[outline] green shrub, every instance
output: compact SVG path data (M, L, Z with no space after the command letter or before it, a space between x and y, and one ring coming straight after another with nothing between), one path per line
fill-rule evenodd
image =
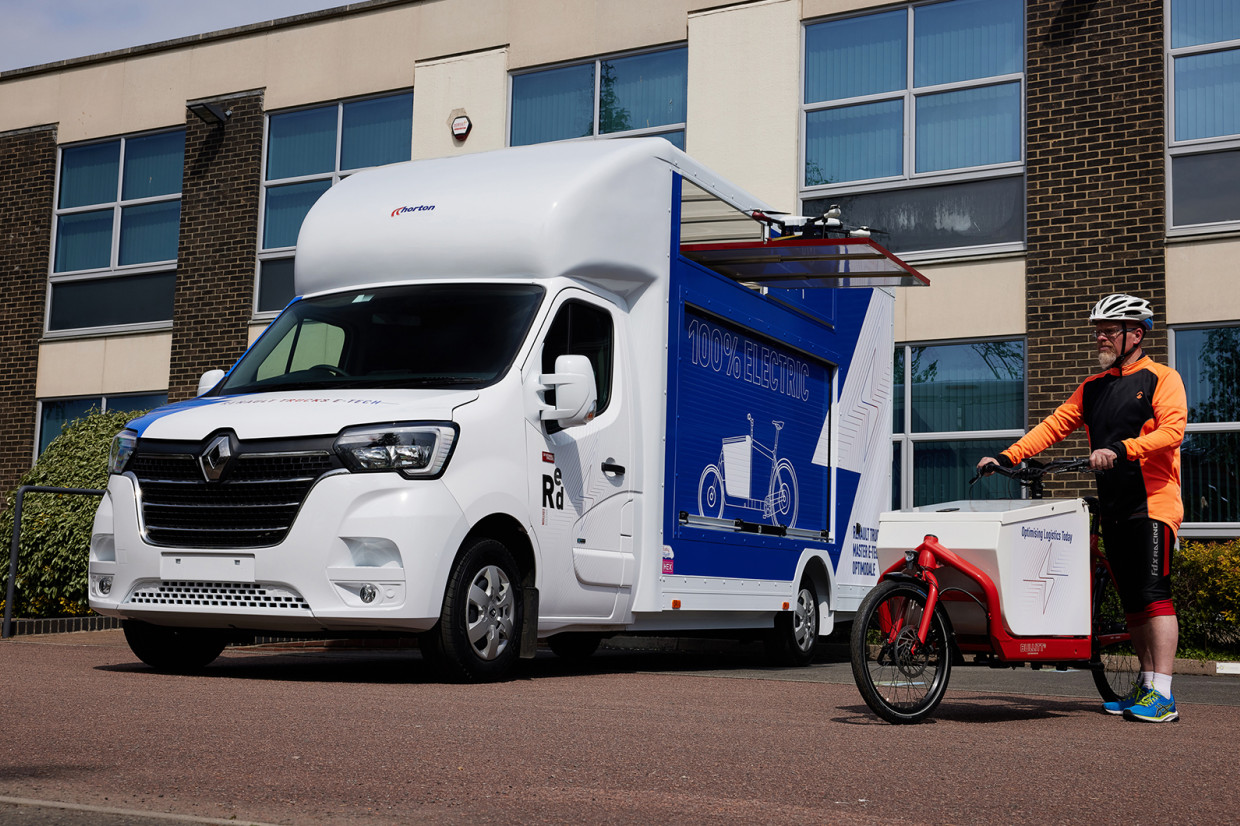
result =
M1184 540L1175 558L1172 578L1173 598L1180 624L1180 648L1184 648L1240 654L1240 538L1225 542L1209 543Z
M34 493L24 495L18 568L13 617L52 617L80 615L89 612L87 579L88 553L94 515L100 501L98 496ZM71 423L47 448L32 468L19 481L18 486L32 485L103 490L107 485L109 448L113 436L139 413L129 412L100 413L92 410L88 415ZM6 549L11 547L15 490L7 499L5 512L0 517L0 536L4 536ZM0 576L0 599L7 593L8 554Z

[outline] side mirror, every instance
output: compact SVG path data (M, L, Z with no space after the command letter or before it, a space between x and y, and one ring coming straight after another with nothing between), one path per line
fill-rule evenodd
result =
M582 425L593 419L597 405L597 390L593 370L588 358L580 355L562 355L556 358L554 374L540 374L539 381L548 389L555 388L555 405L541 410L541 420L558 422L564 427Z
M226 374L224 370L216 369L205 372L201 377L199 381L196 396L200 396L209 391L221 381Z

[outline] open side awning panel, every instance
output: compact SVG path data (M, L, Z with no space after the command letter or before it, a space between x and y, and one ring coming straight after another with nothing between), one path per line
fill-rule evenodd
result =
M682 244L681 252L685 257L734 280L755 285L784 288L929 286L929 279L869 238L836 238L808 239L794 238L756 243L743 242Z

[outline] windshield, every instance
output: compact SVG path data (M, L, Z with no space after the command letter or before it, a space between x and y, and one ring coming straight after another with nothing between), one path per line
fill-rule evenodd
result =
M282 313L216 391L220 395L299 389L482 387L499 380L513 361L542 300L544 289L533 284L425 284L354 291L298 301Z

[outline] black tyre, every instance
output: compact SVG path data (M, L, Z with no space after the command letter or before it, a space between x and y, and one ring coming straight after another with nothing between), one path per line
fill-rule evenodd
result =
M1096 687L1104 702L1115 701L1126 695L1139 675L1138 663L1133 651L1128 627L1115 585L1108 574L1103 571L1095 579L1092 610L1091 651L1090 668Z
M863 601L854 620L851 639L851 660L855 681L866 703L878 716L891 723L919 723L933 712L943 697L950 676L951 646L949 631L941 607L935 610L924 646L917 639L918 630L925 611L926 591L912 582L886 581L876 586Z
M550 648L558 657L568 660L585 660L595 653L601 644L602 636L596 633L582 632L565 632L550 636L547 641Z
M495 681L506 677L520 653L523 606L520 572L511 554L503 544L495 540L481 539L467 547L458 559L449 579L439 621L433 630L422 636L423 655L433 664L439 664L449 678L472 682Z
M156 670L175 673L190 673L202 670L218 657L228 642L227 632L213 629L183 628L160 626L136 620L123 620L122 626L126 640L133 653L144 663Z
M776 614L773 628L768 632L764 641L769 659L776 664L792 666L807 666L813 661L818 651L818 618L819 604L816 589L811 579L807 577L801 582L792 610Z

